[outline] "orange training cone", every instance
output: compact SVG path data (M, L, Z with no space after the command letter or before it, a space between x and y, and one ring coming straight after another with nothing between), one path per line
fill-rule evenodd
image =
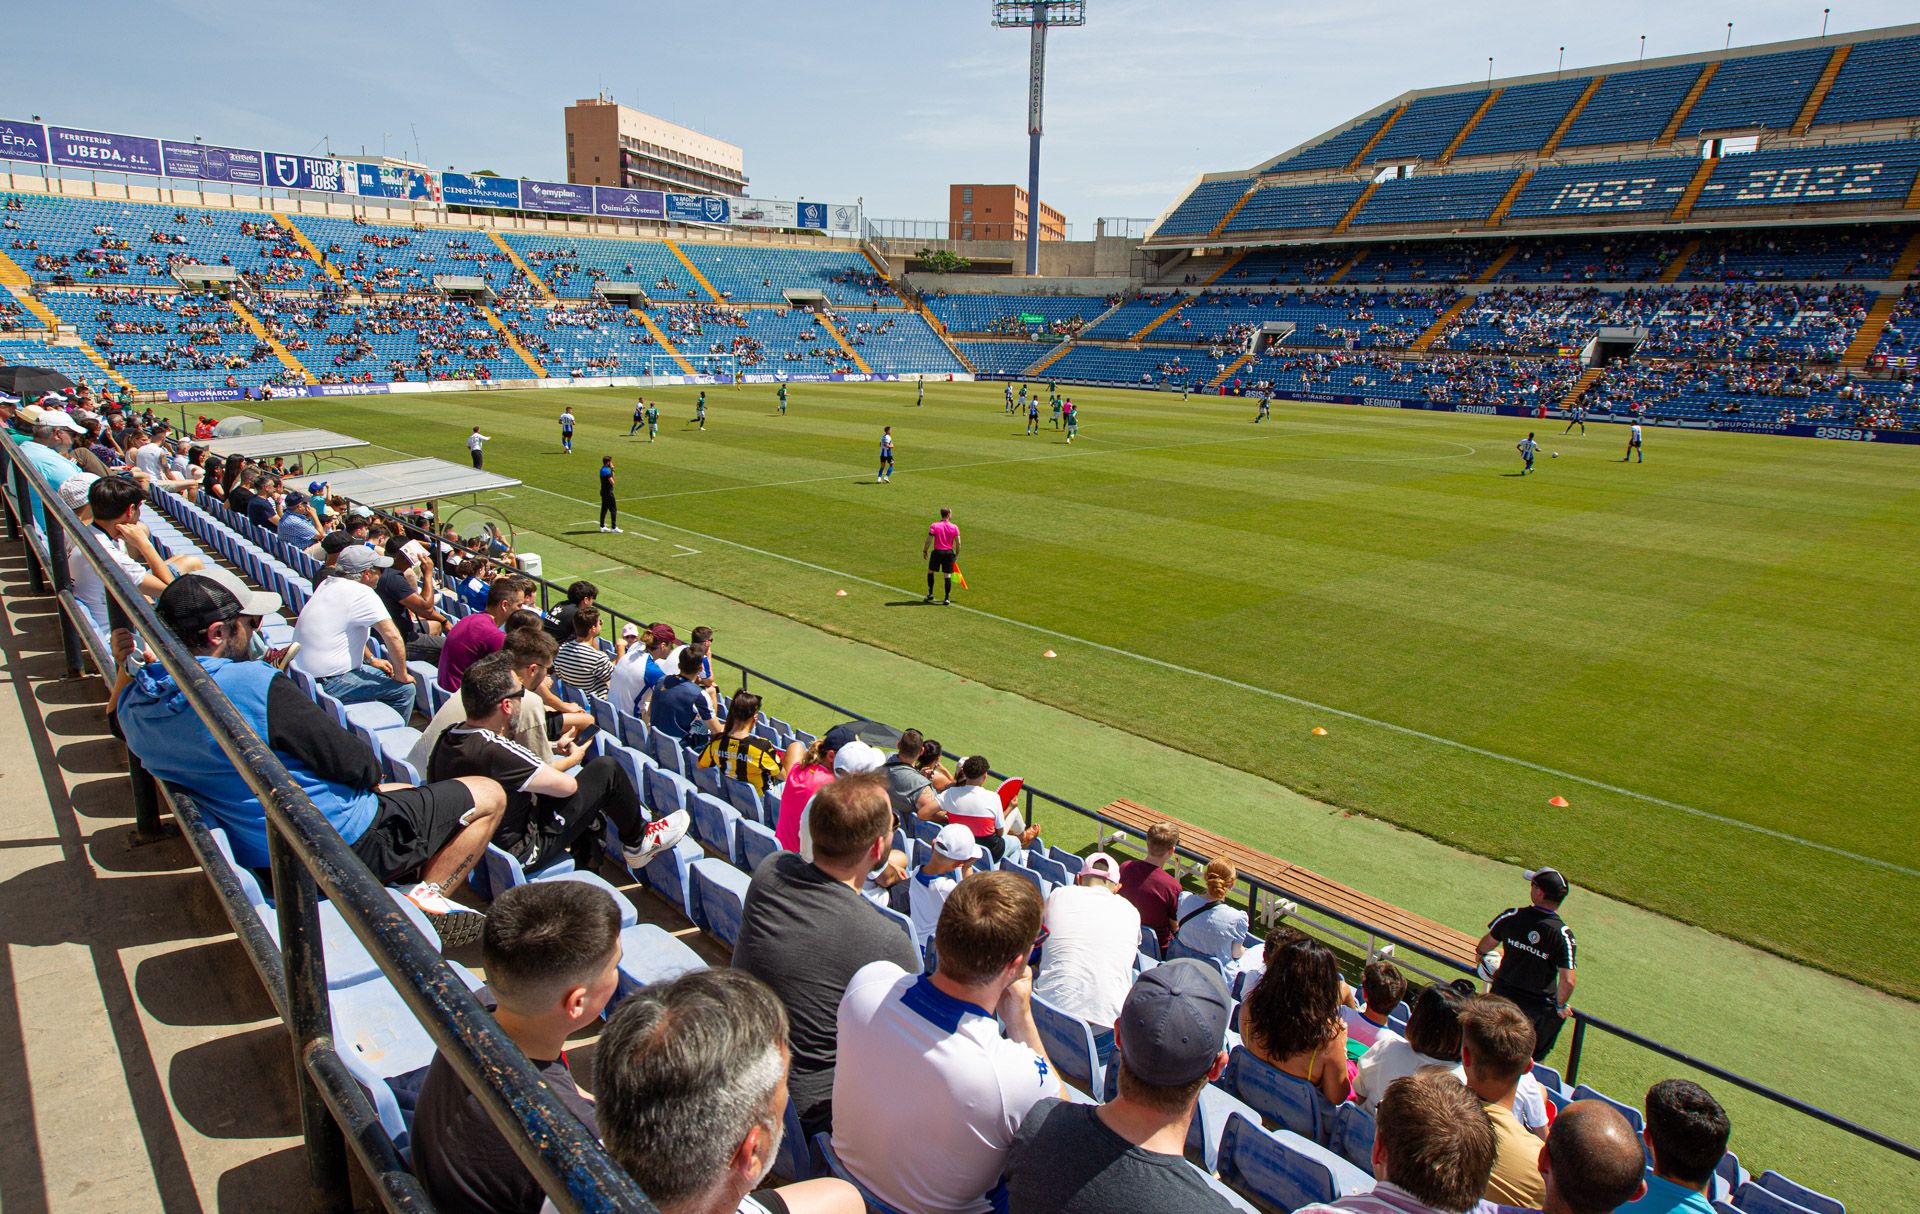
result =
M848 592L843 589L840 589L835 592L837 597L847 597Z
M1327 736L1328 732L1325 728L1316 726L1310 732L1315 736Z
M1054 650L1049 649L1043 652L1043 658L1051 659L1058 657Z
M1564 797L1556 795L1549 800L1549 805L1556 808L1565 808L1569 807L1569 803Z

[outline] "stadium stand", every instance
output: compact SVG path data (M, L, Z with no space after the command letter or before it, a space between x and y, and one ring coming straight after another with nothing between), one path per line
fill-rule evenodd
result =
M1525 152L1541 148L1588 86L1588 78L1573 79L1527 85L1505 89L1455 151L1455 160L1480 155Z
M1321 228L1333 226L1352 208L1365 187L1358 182L1336 182L1313 185L1288 185L1265 187L1254 193L1225 226L1224 233L1299 228Z
M362 220L302 215L293 221L352 288L379 294L404 293L430 289L436 276L468 276L482 278L497 295L513 295L528 289L506 252L481 233L369 223Z
M1801 150L1763 152L1722 158L1701 192L1696 208L1797 206L1812 202L1860 203L1882 201L1898 205L1910 194L1920 167L1920 141L1847 145Z
M1518 176L1513 170L1495 172L1416 176L1384 182L1368 199L1352 222L1355 227L1388 224L1407 225L1470 222L1487 218Z
M1017 334L1041 332L1073 332L1095 319L1110 306L1111 300L1053 295L959 295L937 294L926 299L928 309L954 334ZM1036 323L1023 322L1022 315L1038 316L1042 319Z
M1664 130L1669 120L1699 76L1701 68L1695 64L1614 74L1606 77L1559 143L1564 148L1653 140Z
M1825 47L1761 56L1729 58L1722 63L1682 121L1677 134L1685 138L1711 131L1761 129L1784 130L1792 126L1815 82L1831 56L1831 49Z
M1446 93L1421 97L1408 106L1366 154L1367 162L1376 164L1411 159L1430 159L1438 156L1449 144L1470 116L1478 110L1487 97L1485 90L1468 92Z
M957 343L961 352L982 376L1016 378L1027 368L1054 351L1056 347L1047 343L1012 341L991 342L962 340Z
M1253 184L1251 177L1200 183L1158 227L1167 234L1188 235L1203 235L1210 232Z
M1390 108L1330 136L1309 145L1266 166L1262 171L1268 173L1302 170L1343 168L1357 157L1389 121L1397 116L1397 110Z
M1814 126L1906 117L1920 115L1920 79L1916 79L1911 66L1920 56L1920 36L1855 43L1813 119Z

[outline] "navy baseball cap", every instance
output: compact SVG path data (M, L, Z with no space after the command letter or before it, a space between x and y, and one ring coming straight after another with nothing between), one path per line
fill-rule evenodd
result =
M1526 874L1532 885L1538 888L1551 901L1557 904L1565 899L1570 889L1567 879L1555 869L1547 867L1536 870L1528 870Z
M1204 962L1186 957L1161 964L1141 975L1126 998L1114 1029L1125 1067L1144 1082L1159 1087L1179 1087L1206 1076L1223 1048L1233 998L1218 970Z

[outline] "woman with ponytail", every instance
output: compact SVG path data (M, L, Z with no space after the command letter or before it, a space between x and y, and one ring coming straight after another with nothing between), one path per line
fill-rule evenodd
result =
M1247 913L1228 905L1226 900L1237 882L1237 870L1231 861L1224 858L1215 858L1207 864L1204 875L1205 893L1183 893L1178 905L1173 941L1168 958L1187 957L1209 961L1224 971L1228 963L1242 954L1249 923Z

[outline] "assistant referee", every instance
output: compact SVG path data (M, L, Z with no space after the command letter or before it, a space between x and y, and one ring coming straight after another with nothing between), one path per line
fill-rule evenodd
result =
M1531 905L1505 910L1492 921L1476 949L1482 960L1497 947L1503 951L1502 963L1490 982L1490 993L1513 1001L1534 1024L1536 1039L1533 1056L1537 1062L1549 1055L1569 1011L1576 980L1576 943L1574 934L1557 913L1570 888L1565 877L1555 869L1544 868L1526 872L1531 884Z
M960 542L959 528L951 520L951 508L941 507L937 521L929 525L927 536L923 544L923 559L928 560L926 603L932 603L936 572L945 574L943 605L950 605L953 576L957 565L957 555Z

